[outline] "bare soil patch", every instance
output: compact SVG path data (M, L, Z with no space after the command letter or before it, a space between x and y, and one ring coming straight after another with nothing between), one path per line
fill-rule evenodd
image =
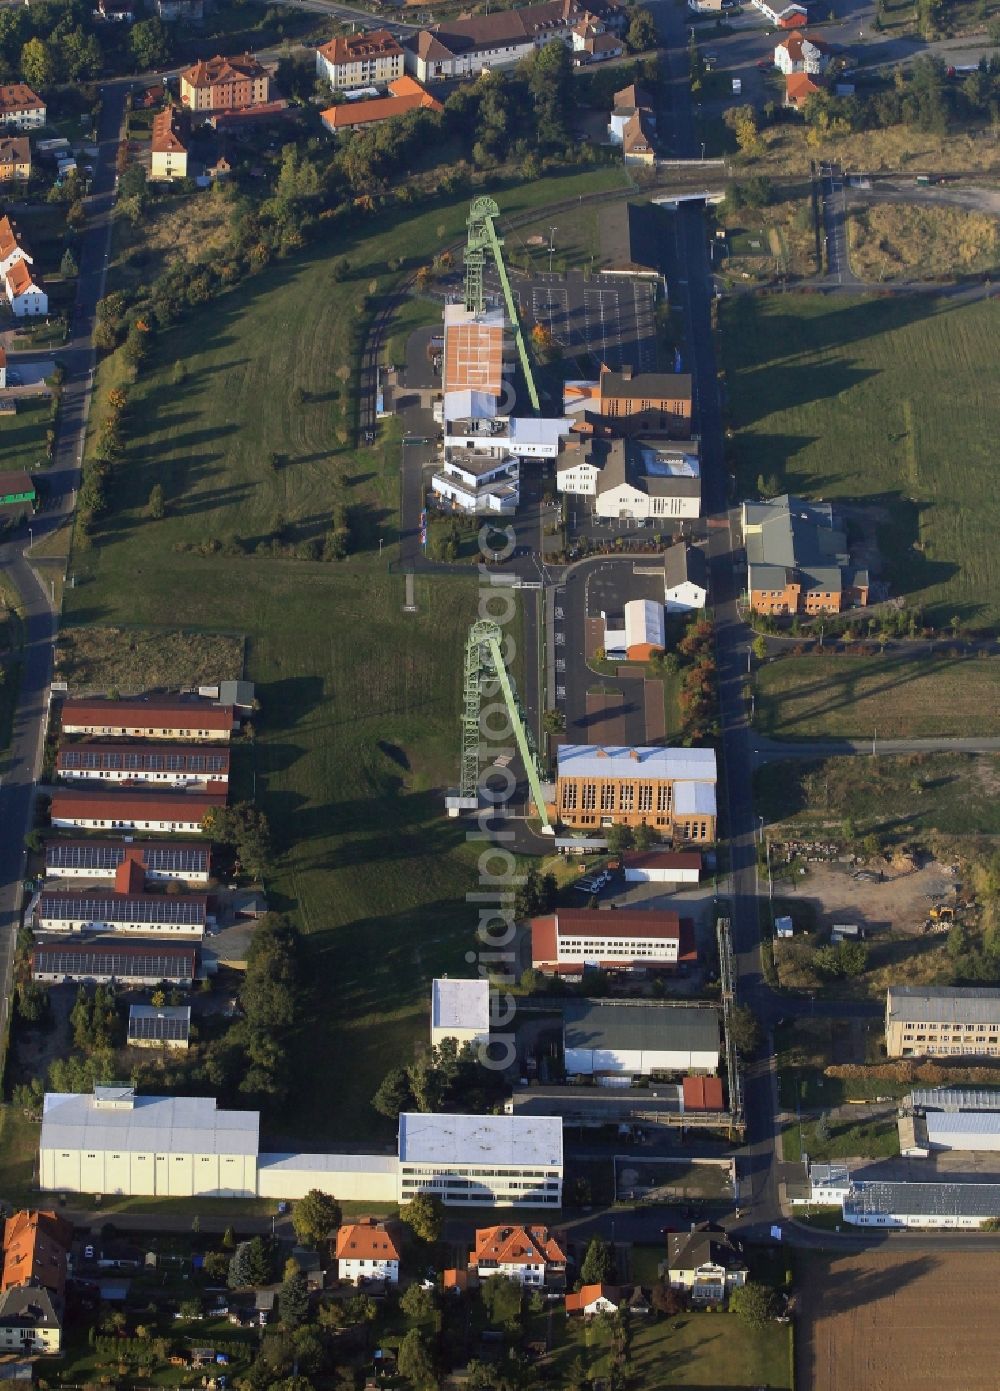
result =
M794 897L811 903L818 929L829 928L836 923L857 923L870 932L882 930L920 934L932 903L941 900L950 903L955 881L942 864L932 861L918 869L896 867L880 860L864 872L882 876L881 881L856 880L847 866L812 864Z
M1000 1353L1000 1323L995 1316L995 1284L1000 1275L1000 1253L978 1249L975 1254L908 1248L903 1252L872 1251L831 1258L809 1258L801 1285L797 1346L797 1385L815 1391L891 1391L938 1391L941 1386L961 1387L965 1391L995 1391Z

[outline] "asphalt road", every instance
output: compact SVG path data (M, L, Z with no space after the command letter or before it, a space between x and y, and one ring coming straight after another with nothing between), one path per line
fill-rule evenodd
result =
M836 739L795 742L757 738L753 740L751 751L755 764L790 759L818 759L841 756L902 755L924 753L1000 753L1000 737L942 737L936 738L893 739Z
M48 593L25 556L30 534L25 531L0 544L0 563L23 597L24 640L19 701L0 787L0 817L5 833L0 839L0 1015L5 1024L10 1003L11 967L21 904L21 884L24 872L24 836L31 823L36 780L40 767L57 620ZM88 224L81 238L78 295L69 341L54 354L66 371L53 465L46 473L46 508L32 520L30 539L36 542L68 520L75 503L94 366L92 335L96 304L103 290L109 245L117 144L124 111L126 86L118 85L106 89L98 131L99 152L88 206Z

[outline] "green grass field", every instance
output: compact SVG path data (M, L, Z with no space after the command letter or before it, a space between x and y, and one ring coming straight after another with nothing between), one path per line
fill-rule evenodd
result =
M49 461L46 452L46 432L51 423L50 402L49 397L37 397L18 401L16 415L0 415L0 471L24 469L33 472L47 467Z
M881 756L876 759L833 758L821 761L792 760L765 764L755 773L755 807L770 824L791 828L792 833L809 835L822 825L840 826L848 816L863 835L872 830L893 839L904 838L922 830L950 836L1000 835L1000 756L949 753Z
M741 493L753 495L758 476L774 475L783 487L809 496L871 505L891 590L924 607L933 622L946 625L955 616L976 628L993 629L1000 620L1000 552L994 542L1000 522L1000 503L993 485L993 442L1000 424L1000 403L991 385L1000 307L992 300L958 306L923 296L882 299L786 295L767 299L736 297L722 303L723 355L737 440L737 469Z
M335 1147L351 1141L391 1141L394 1131L367 1103L385 1072L425 1037L430 978L441 971L465 971L475 920L463 897L475 884L476 848L465 844L464 829L443 816L443 792L457 776L462 648L477 605L474 576L417 580L417 614L403 614L404 577L390 574L398 523L398 435L392 422L373 448L355 452L346 443L353 365L347 329L363 295L379 296L394 284L385 267L397 259L404 274L462 235L468 204L463 200L400 221L387 217L271 270L160 337L128 404L126 459L115 469L113 509L91 547L74 549L77 588L66 595L68 625L103 623L246 633L248 677L256 682L261 708L253 754L253 786L276 834L280 857L268 889L273 907L291 912L309 937L314 995L293 1061L294 1095L271 1143ZM267 552L279 524L287 546L323 536L339 499L351 507L356 553L340 564L278 557ZM623 183L620 168L544 179L497 195L504 214ZM120 379L120 363L113 357L102 365L92 422L101 418L100 396ZM157 481L166 491L166 516L157 522L147 516L148 493ZM352 263L348 279L334 279L330 265L343 255Z
M994 735L1000 733L1000 663L992 659L970 658L913 659L889 654L868 658L832 654L788 657L764 664L757 673L757 727L768 736L802 739L829 737L872 738L875 730L881 738Z

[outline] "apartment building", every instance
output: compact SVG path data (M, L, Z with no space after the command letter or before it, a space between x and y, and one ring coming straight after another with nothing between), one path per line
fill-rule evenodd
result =
M1000 989L952 987L918 987L894 986L887 989L885 1027L886 1050L889 1057L968 1057L1000 1055Z
M388 84L404 75L404 53L402 47L388 30L380 30L337 36L316 50L316 75L327 82L334 91L339 91L378 84Z
M581 829L621 825L654 827L662 837L688 842L709 842L716 838L716 757L713 749L700 749L563 744L558 747L555 801L549 812L565 825Z
M270 76L266 68L251 54L231 57L216 56L207 60L200 60L180 74L180 91L182 106L193 112L224 112L241 110L269 102Z

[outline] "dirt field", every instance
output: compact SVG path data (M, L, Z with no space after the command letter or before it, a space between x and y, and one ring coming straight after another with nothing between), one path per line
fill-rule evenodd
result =
M797 1385L805 1391L936 1391L945 1386L970 1391L996 1391L1000 1350L1000 1323L995 1316L995 1284L1000 1275L1000 1252L955 1253L908 1248L901 1253L868 1252L835 1258L812 1258L802 1266L807 1273L802 1285L797 1344L798 1352Z
M865 872L884 875L882 883L855 880L848 866L812 864L791 899L810 903L815 911L817 928L830 928L836 923L858 923L869 932L882 931L921 933L932 903L940 899L950 904L955 881L942 865L934 861L917 870L898 870L879 860Z

